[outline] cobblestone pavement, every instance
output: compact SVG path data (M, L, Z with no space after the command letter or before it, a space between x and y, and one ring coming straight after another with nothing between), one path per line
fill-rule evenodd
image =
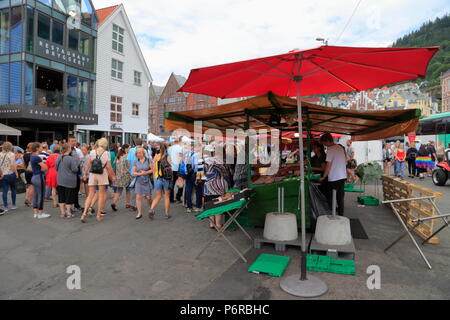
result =
M247 252L248 263L243 263L223 240L219 240L196 261L196 256L207 242L215 236L215 231L209 229L206 222L196 221L193 214L186 214L183 207L177 204L173 208L173 220L163 220L161 209L154 222L148 219L134 220L134 214L121 207L118 213L109 212L104 222L98 223L91 217L86 225L77 220L61 220L56 209L47 210L53 215L50 219L33 220L31 210L21 205L18 210L0 217L0 299L298 299L283 292L278 285L281 279L247 273L248 266L262 253L281 254L268 245L259 250L250 249L250 243L240 231L229 231L229 238L242 250ZM357 274L353 276L321 273L313 273L328 284L329 292L319 299L450 299L450 275L447 270L450 263L450 233L447 229L440 234L440 245L426 245L424 251L434 268L429 271L408 237L404 239L386 254L382 251L403 231L391 210L386 207L359 207L356 201L357 194L346 194L346 216L359 218L369 236L370 240L355 240ZM422 181L416 180L410 181L443 193L445 197L436 203L445 212L450 211L450 185L436 188L429 179ZM365 272L371 264L381 267L381 290L368 290L366 283L369 275ZM73 264L81 268L81 290L68 290L65 283L70 275L65 270ZM292 261L284 275L291 275L299 272L299 250L290 248L283 255L291 256ZM259 229L248 229L253 236L259 236L263 231ZM368 194L375 194L374 187L370 185L367 189ZM22 194L17 203L24 203Z

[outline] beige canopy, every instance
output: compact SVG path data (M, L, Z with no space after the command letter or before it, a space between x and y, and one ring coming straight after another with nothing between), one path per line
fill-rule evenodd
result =
M21 131L11 127L5 125L0 123L0 135L5 136L21 136Z
M194 121L202 121L204 130L212 128L221 130L228 129L268 129L278 129L282 131L298 131L297 118L297 100L269 93L268 94L225 105L205 109L165 113L165 126L167 130L172 131L179 129L185 129L194 133ZM419 109L380 111L361 111L332 108L316 105L306 102L302 102L302 113L304 128L317 132L325 132L350 135L354 141L367 141L388 138L413 132L417 130L421 113Z

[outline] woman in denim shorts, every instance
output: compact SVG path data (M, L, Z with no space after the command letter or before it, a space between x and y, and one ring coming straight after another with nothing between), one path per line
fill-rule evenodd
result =
M155 193L155 197L152 204L151 208L149 212L149 218L152 220L155 214L155 209L162 198L164 193L165 213L166 219L170 219L171 217L169 213L170 205L170 193L172 188L172 184L171 180L167 180L163 178L161 170L159 164L162 159L166 158L169 163L171 162L170 156L168 156L167 149L167 144L161 142L160 147L160 151L158 155L154 158L153 167L154 189Z

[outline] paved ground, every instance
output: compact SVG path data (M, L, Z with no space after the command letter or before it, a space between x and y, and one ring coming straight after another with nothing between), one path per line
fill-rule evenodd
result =
M194 259L204 245L215 233L202 222L196 221L193 216L185 213L180 206L175 206L173 220L165 221L160 215L154 222L147 219L136 221L134 215L124 210L108 215L103 223L98 223L93 219L83 226L78 220L61 220L54 209L49 211L54 215L51 219L38 221L31 218L31 211L22 207L17 211L0 217L0 299L297 299L283 292L279 287L280 279L246 273L249 266L261 252L277 254L272 247L266 246L261 250L250 249L250 242L238 231L230 232L230 239L240 248L247 252L248 264L241 262L223 240L218 241L198 260ZM313 273L326 282L330 291L320 299L450 299L450 275L447 270L450 263L450 231L443 231L440 245L429 245L423 248L434 269L429 271L410 241L406 238L386 255L382 251L401 231L400 226L393 214L386 207L360 208L356 202L356 195L350 194L347 198L347 216L360 218L371 240L355 240L357 250L357 276L351 276L317 273ZM70 292L66 287L66 267L77 264L81 268L82 290ZM366 270L369 265L380 265L382 286L381 290L368 290L366 284L368 276ZM450 208L450 186L439 188L432 186L430 180L422 182L414 182L443 192L446 196L437 204L444 210ZM285 254L293 258L285 275L296 274L299 269L299 250L289 249ZM262 230L249 230L256 237ZM19 197L19 203L23 203L23 197Z

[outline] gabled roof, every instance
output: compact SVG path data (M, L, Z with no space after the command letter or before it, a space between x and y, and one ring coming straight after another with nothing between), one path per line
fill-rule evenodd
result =
M162 94L165 87L159 86L152 84L150 85L150 89L155 98L158 99L160 98Z
M97 18L98 16L98 26L102 25L105 20L114 13L114 11L121 5L115 5L113 6L112 6L96 10Z
M174 74L174 76L180 87L181 87L186 83L187 79L184 77L183 76Z
M123 4L119 4L119 5L97 10L97 16L100 18L98 11L103 11L103 19L101 24L99 21L98 31L99 35L105 27L106 23L111 21L120 14L122 14L127 27L130 32L132 41L142 64L144 69L144 71L148 78L151 83L153 80L147 64L142 52L142 51L138 42L130 21L126 12Z

